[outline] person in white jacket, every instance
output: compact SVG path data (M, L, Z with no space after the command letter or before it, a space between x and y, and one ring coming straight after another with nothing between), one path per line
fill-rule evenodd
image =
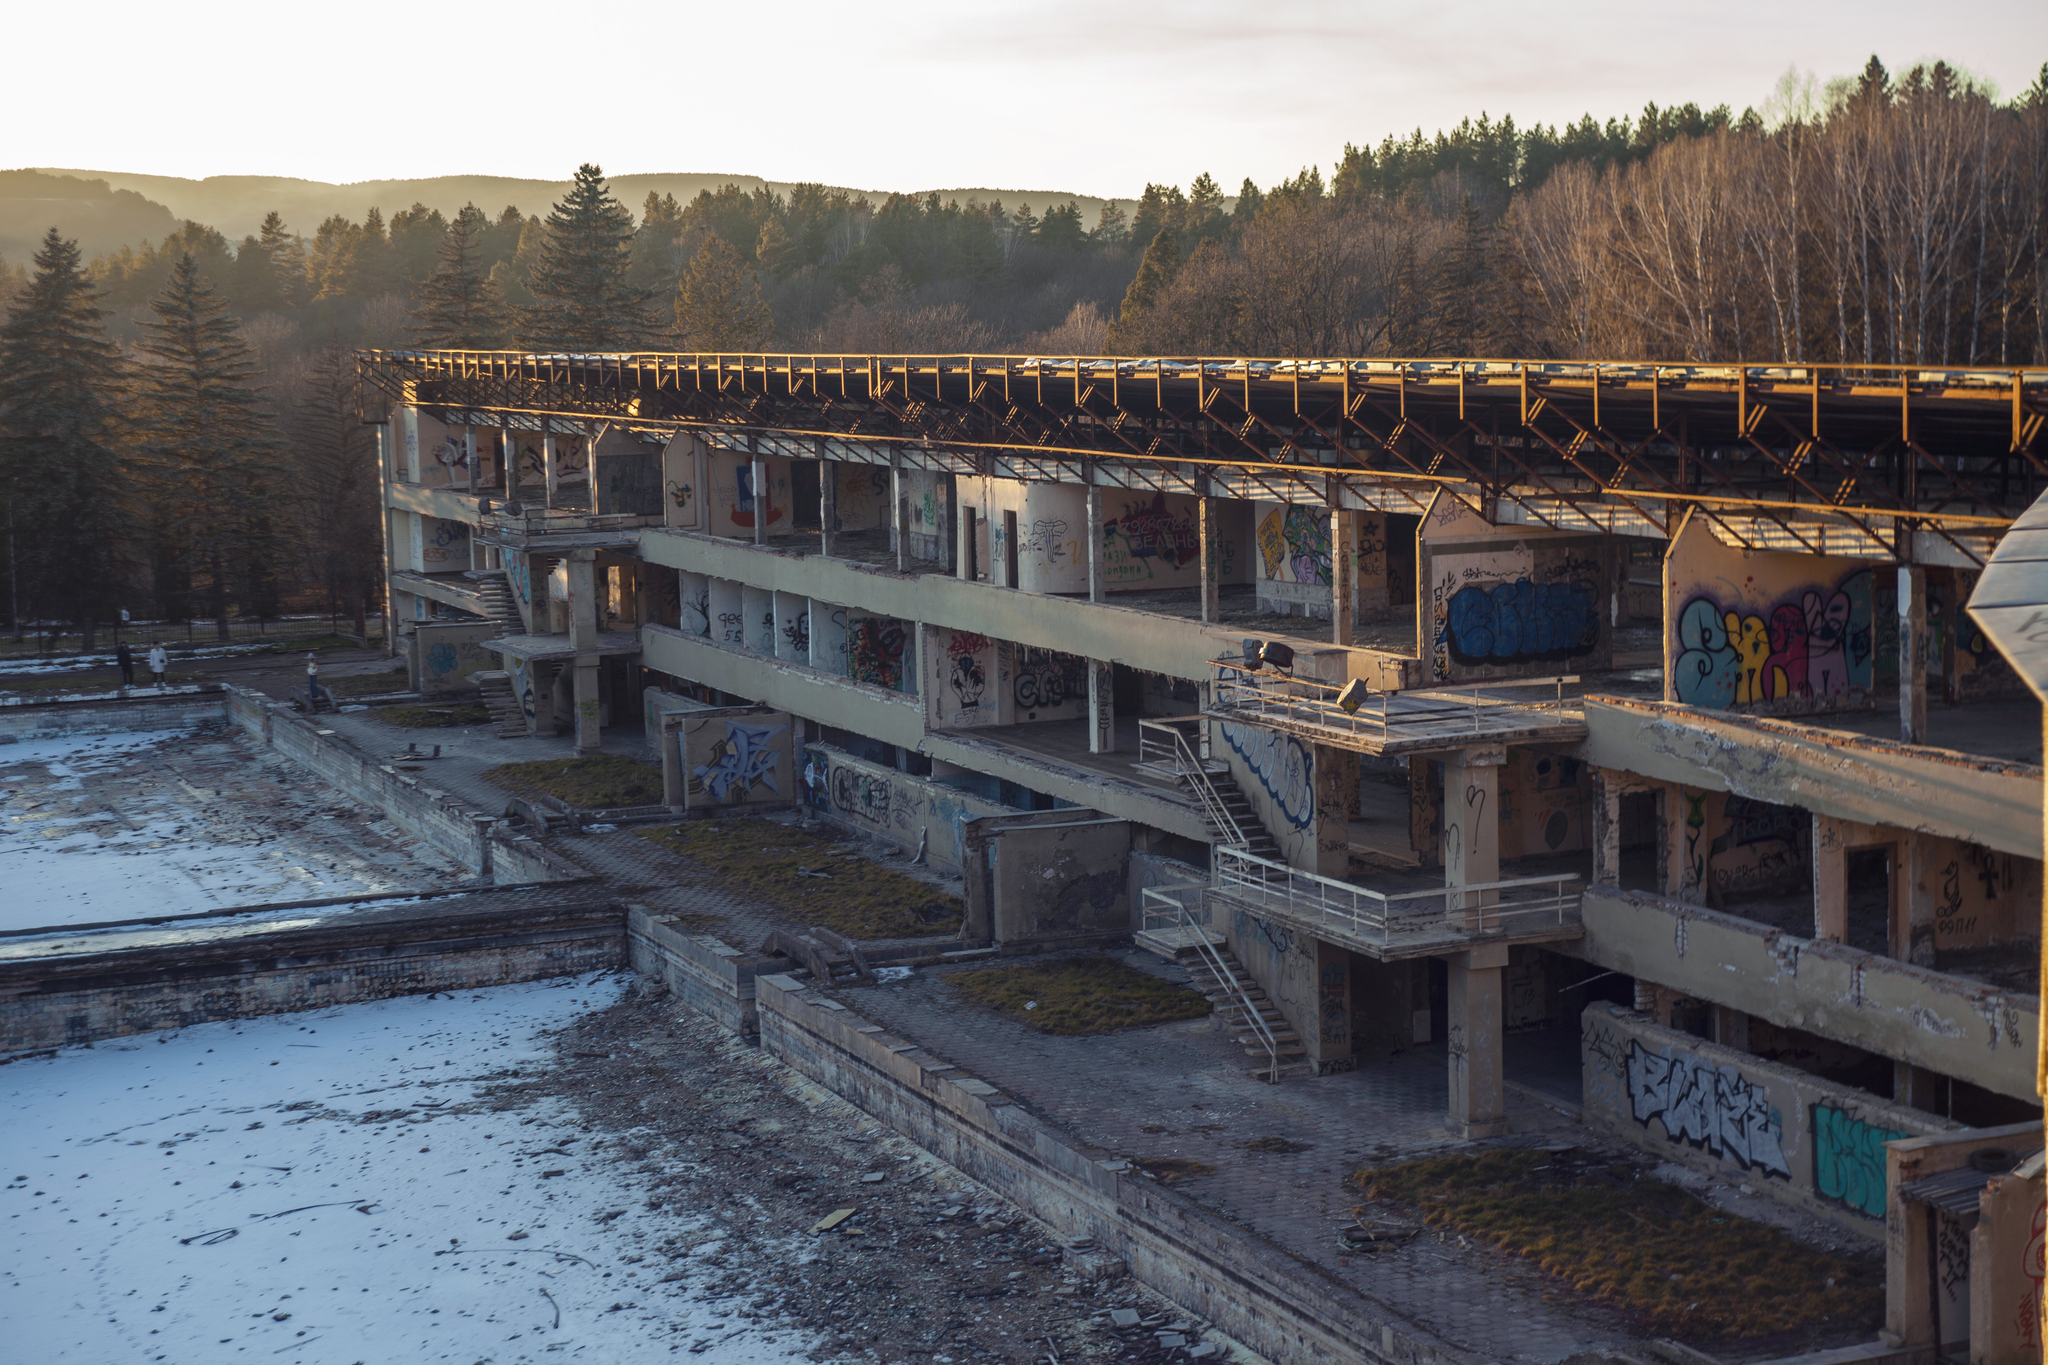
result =
M168 662L168 653L159 642L152 646L147 657L150 668L154 675L154 684L160 687L165 685Z

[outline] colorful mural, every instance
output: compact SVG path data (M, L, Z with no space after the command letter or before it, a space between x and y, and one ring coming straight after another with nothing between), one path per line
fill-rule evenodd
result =
M1445 604L1440 641L1454 663L1470 665L1506 665L1535 662L1559 662L1589 654L1598 646L1600 630L1599 597L1596 582L1581 579L1536 583L1525 577L1510 582L1468 583L1456 590Z
M1179 517L1170 512L1165 493L1155 493L1150 500L1127 501L1103 522L1105 580L1113 586L1152 582L1192 565L1200 565L1199 517L1191 503Z
M1283 504L1266 514L1258 524L1256 537L1265 579L1328 587L1331 583L1331 555L1329 514L1321 508L1305 505Z
M904 654L910 640L902 622L891 618L872 616L860 616L850 620L847 635L848 676L854 680L896 690L901 689L904 678Z
M1874 649L1872 571L1861 568L1831 587L1798 588L1762 612L1704 594L1688 599L1678 614L1672 683L1679 701L1718 709L1784 700L1813 701L1846 700L1853 691L1867 691L1873 682Z

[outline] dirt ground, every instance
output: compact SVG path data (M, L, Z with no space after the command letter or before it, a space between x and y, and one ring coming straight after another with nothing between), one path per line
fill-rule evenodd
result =
M794 1321L821 1334L814 1359L953 1362L1184 1361L1209 1341L1208 1360L1257 1360L1127 1277L1090 1282L1051 1231L855 1108L750 1048L643 980L620 1005L591 1015L557 1037L559 1067L497 1088L492 1100L509 1111L545 1095L573 1105L604 1159L627 1165L642 1177L648 1206L716 1216L726 1233L701 1255L685 1236L647 1245L642 1255L719 1271L703 1292L706 1299L756 1291L739 1318ZM1109 1316L1116 1308L1136 1311L1139 1323L1115 1330ZM811 1230L842 1208L855 1212L829 1232ZM698 1353L718 1344L708 1336L689 1344ZM696 1157L678 1172L677 1157Z

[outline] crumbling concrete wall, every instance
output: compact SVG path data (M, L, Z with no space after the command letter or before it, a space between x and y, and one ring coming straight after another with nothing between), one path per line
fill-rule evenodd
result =
M1751 551L1725 545L1697 512L1688 512L1665 557L1665 699L1710 708L1793 714L1871 707L1876 653L1875 578L1884 570L1869 561L1774 551Z
M780 970L788 965L784 958L751 956L708 936L689 934L675 927L672 916L658 915L640 905L627 906L627 953L633 970L661 981L679 1000L737 1035L750 1038L758 1036L755 977L761 970Z
M882 838L910 852L923 843L927 863L957 872L963 866L964 824L970 819L1014 813L1012 808L931 779L919 778L852 756L830 745L814 744L803 747L802 799L824 819L865 836Z
M992 935L996 941L1005 945L1130 932L1132 925L1128 897L1130 833L1126 821L1089 818L1091 812L1076 812L1075 822L1006 829L994 843Z
M481 642L499 637L501 630L496 624L487 622L441 624L424 621L413 628L408 661L417 690L428 696L456 692L474 692L475 686L468 675L500 667L497 654L481 648Z
M1450 495L1439 492L1417 528L1418 618L1424 672L1436 683L1560 675L1605 670L1612 663L1612 618L1618 610L1613 540L1609 537L1531 530L1523 526L1489 526Z
M1582 1014L1583 1119L1589 1127L1641 1147L1655 1156L1761 1190L1780 1202L1823 1217L1875 1239L1884 1236L1886 1209L1885 1144L1894 1139L1955 1131L1960 1125L1797 1070L1672 1030L1612 1004L1595 1003Z
M0 744L79 735L190 728L223 721L227 697L220 684L204 684L162 692L139 690L130 696L104 695L18 701L0 705Z

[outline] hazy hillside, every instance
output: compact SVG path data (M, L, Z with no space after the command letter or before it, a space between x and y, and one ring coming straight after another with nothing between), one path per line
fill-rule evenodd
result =
M128 187L110 186L104 177L85 178L17 170L0 172L0 257L13 265L26 265L49 226L58 226L66 236L77 238L86 257L123 246L160 239L178 227L173 211Z
M378 207L386 217L417 202L450 216L471 201L493 216L509 204L528 215L543 214L566 190L570 183L483 176L447 176L422 179L369 181L343 185L284 177L218 176L202 180L79 169L46 169L40 178L79 177L166 207L160 225L107 243L112 247L161 237L175 225L169 219L188 219L211 225L235 242L256 231L264 215L275 208L292 229L310 236L322 221L335 213L359 220L369 207ZM791 186L749 175L676 173L621 176L610 181L615 194L636 212L648 193L670 194L685 204L701 191L733 183L749 191L763 185L785 195ZM1053 192L958 188L938 190L943 199L1002 199L1010 209L1025 201L1040 213L1049 203L1075 201L1092 224L1103 202L1098 198ZM0 176L0 224L10 224L16 214L14 192ZM78 218L78 227L67 217L55 220L67 234L84 233L85 216L68 208L64 212ZM0 236L0 248L10 260L21 260L16 248ZM890 191L861 190L879 205ZM104 247L81 240L88 256ZM31 235L39 237L47 220Z

